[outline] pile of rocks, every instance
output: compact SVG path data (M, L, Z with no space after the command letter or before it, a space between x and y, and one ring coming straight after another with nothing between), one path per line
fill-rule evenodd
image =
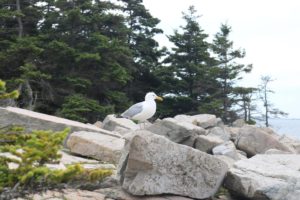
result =
M95 159L103 163L109 163L116 166L116 177L119 183L112 188L108 188L92 191L101 194L104 199L201 199L214 198L220 188L225 187L230 193L245 199L298 200L300 195L300 141L284 136L276 134L272 129L247 125L240 120L229 127L223 124L221 120L214 115L203 114L194 116L180 115L173 118L167 118L160 120L156 120L153 124L149 123L138 125L129 120L109 115L101 124L97 131L89 130L73 131L69 136L66 142L66 146L70 152ZM119 194L113 198L112 194Z

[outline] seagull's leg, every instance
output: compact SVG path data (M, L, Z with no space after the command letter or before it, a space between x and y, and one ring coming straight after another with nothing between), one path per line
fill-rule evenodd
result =
M144 130L146 127L146 123L144 122L140 122L142 123L139 123L140 130Z

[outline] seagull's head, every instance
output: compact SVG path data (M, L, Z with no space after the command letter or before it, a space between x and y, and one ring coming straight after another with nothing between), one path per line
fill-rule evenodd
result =
M163 98L158 96L153 92L148 92L145 97L145 101L147 101L151 100L151 101L156 99L157 100L162 101L163 99Z

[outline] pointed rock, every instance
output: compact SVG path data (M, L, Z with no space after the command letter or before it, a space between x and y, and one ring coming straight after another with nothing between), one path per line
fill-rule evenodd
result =
M127 142L124 153L128 155L122 155L123 158L119 164L119 173L121 177L121 185L125 190L134 195L148 195L171 194L200 199L211 197L216 193L227 171L227 165L219 159L207 154L187 146L175 143L162 136L143 130L145 131L137 131L130 141Z

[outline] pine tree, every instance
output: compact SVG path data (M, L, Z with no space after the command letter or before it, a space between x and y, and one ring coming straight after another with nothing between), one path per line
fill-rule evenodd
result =
M45 21L41 24L41 31L45 38L44 55L44 59L48 66L48 73L53 74L51 84L55 91L54 95L55 99L53 103L58 107L58 113L63 114L64 118L70 116L69 114L64 115L66 109L71 109L70 105L76 105L76 102L71 103L72 97L80 95L86 97L82 99L82 104L95 100L98 102L98 106L104 108L97 111L109 110L113 109L112 112L124 109L127 104L126 95L122 90L131 78L130 76L132 59L131 53L127 45L126 28L123 16L116 14L112 14L109 10L115 10L119 8L110 2L94 1L71 1L62 0L55 2L48 2L58 9L49 9L48 5L42 8L49 12L46 15ZM87 115L85 120L98 118L97 116L103 116L106 112L96 114L92 112Z
M133 97L133 100L139 100L143 98L146 92L153 90L158 86L159 82L156 77L154 73L155 69L160 65L159 60L163 53L163 50L159 49L159 44L154 38L154 36L163 32L161 29L157 28L157 26L160 20L152 16L142 3L142 0L122 0L123 4L124 2L123 10L126 20L128 30L127 35L127 42L129 46L133 56L134 61L133 66L133 78L130 84L128 89L129 96Z
M166 65L165 70L171 69L168 77L173 77L173 83L178 83L173 86L173 90L177 95L186 97L192 99L193 103L189 111L197 112L197 110L204 110L208 99L212 93L211 86L215 84L213 73L213 69L211 66L212 61L209 51L209 43L206 41L208 36L200 26L197 20L200 16L197 16L195 8L192 6L188 9L188 13L183 13L183 18L186 22L186 26L180 26L181 30L176 30L173 35L168 36L169 39L175 46L169 54L165 61Z
M252 69L252 65L246 65L237 63L236 60L240 59L245 57L245 51L240 49L234 49L233 42L229 40L229 36L231 32L231 27L226 24L222 24L219 32L215 36L212 46L213 53L216 55L216 65L218 69L218 75L217 79L220 85L220 89L218 93L218 100L222 101L221 116L224 122L229 122L234 120L236 116L235 112L231 109L234 103L234 99L231 97L233 92L234 86L237 80L241 79L241 72L249 73Z
M269 120L272 117L284 116L287 116L288 114L283 111L279 110L279 109L274 107L270 100L270 94L275 92L269 88L269 84L273 81L275 80L270 76L262 76L261 79L261 83L259 86L259 88L260 98L263 104L264 110L264 114L262 115L265 123L266 127L270 127Z
M248 87L235 87L233 90L235 104L239 106L240 109L234 111L238 113L242 113L243 118L246 123L251 124L256 124L255 119L253 115L254 114L258 111L257 109L257 105L253 102L256 100L255 98L258 88Z

